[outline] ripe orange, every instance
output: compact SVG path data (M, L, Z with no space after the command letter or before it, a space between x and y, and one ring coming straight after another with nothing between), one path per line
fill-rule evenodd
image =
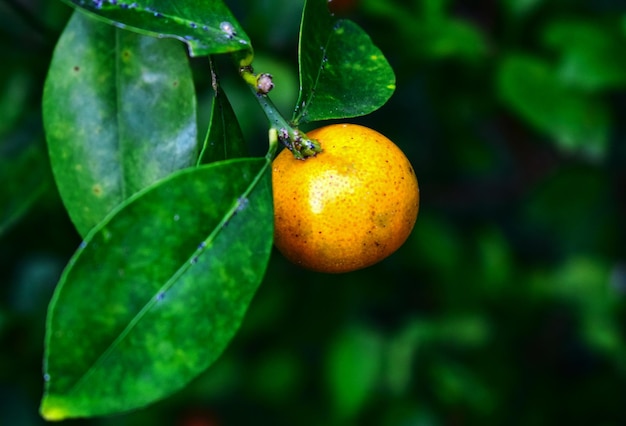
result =
M352 124L336 124L313 130L306 135L321 142L322 152L305 160L297 160L289 150L283 150L273 162L273 191L275 215L275 245L287 259L308 269L330 273L348 272L369 266L389 256L405 242L413 228L419 210L419 188L412 166L401 150L391 141L381 134L369 128Z

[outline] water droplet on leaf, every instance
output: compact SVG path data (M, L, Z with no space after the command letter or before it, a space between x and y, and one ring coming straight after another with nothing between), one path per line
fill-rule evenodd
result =
M221 31L225 33L227 38L232 39L236 34L234 27L230 22L224 21L225 22L221 22L219 26Z

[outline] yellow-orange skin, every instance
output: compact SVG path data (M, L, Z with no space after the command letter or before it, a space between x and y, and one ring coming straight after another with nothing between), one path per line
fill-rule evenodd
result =
M305 160L297 160L289 150L283 150L273 162L273 191L275 215L275 245L287 259L307 269L329 273L339 273L353 271L375 264L394 252L406 241L414 226L419 208L419 187L413 168L403 152L388 138L369 128L352 124L334 124L311 131L306 135L321 142L322 152Z

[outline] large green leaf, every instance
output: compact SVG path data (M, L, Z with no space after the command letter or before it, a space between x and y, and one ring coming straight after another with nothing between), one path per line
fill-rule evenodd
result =
M501 99L514 111L536 129L552 137L561 150L582 153L594 159L600 158L606 153L610 123L608 109L600 100L567 85L550 65L539 59L531 56L513 54L504 58L498 71L498 89Z
M372 42L367 33L352 21L344 19L337 20L329 14L326 0L307 0L305 6L301 23L299 49L300 93L293 119L294 123L365 115L377 109L387 101L395 90L395 76L391 67L382 53Z
M180 389L212 363L222 352L235 333L264 274L271 250L273 227L270 162L266 158L232 160L180 171L133 197L90 233L65 270L51 302L47 323L44 370L45 392L41 409L43 416L50 420L115 413L143 406Z
M198 160L198 164L207 164L211 162L234 158L243 157L247 155L247 148L243 134L239 123L225 92L221 88L216 72L212 64L212 80L214 95L212 104L209 128Z
M97 16L109 23L149 35L160 37L174 37L186 43L192 56L202 56L251 49L250 40L222 0L139 0L135 1L101 0L63 0L68 3Z
M58 42L45 84L43 98L43 115L52 167L59 190L72 221L83 236L118 204L132 194L172 172L194 164L197 154L197 132L195 91L189 65L182 45L174 40L161 40L118 29L87 17L80 13L75 13Z

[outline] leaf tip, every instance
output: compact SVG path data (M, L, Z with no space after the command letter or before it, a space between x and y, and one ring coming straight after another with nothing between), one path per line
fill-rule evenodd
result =
M65 409L54 399L51 401L49 397L44 397L40 409L40 413L43 418L47 421L60 421L65 419L69 417L69 412Z

